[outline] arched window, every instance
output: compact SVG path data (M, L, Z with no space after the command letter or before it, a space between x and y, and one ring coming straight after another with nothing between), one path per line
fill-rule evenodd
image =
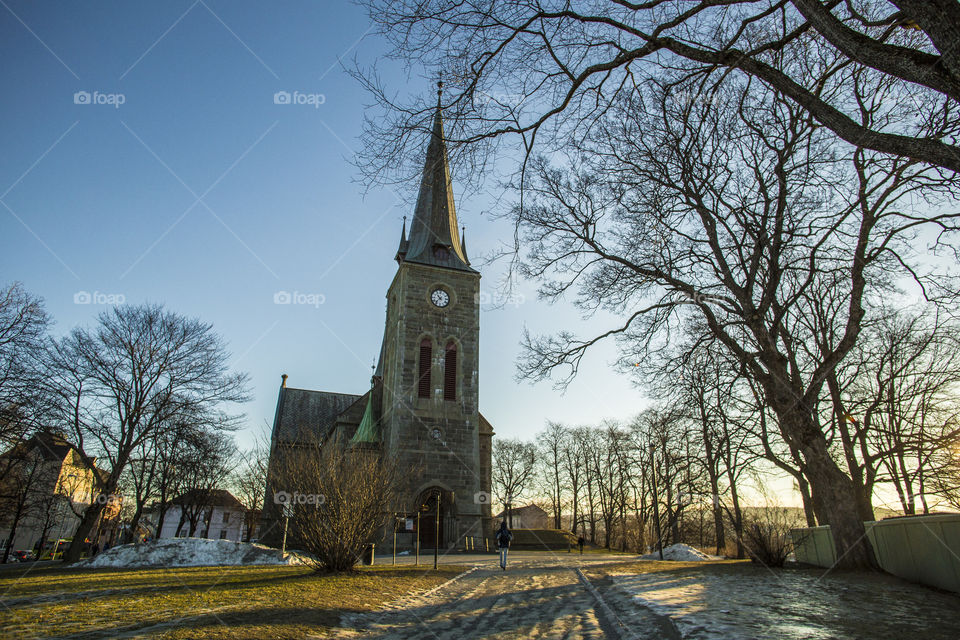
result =
M421 398L429 398L431 394L431 377L432 343L430 338L424 338L420 344L418 384L418 396Z
M444 400L456 400L457 362L457 348L455 342L451 340L447 344L445 348L444 392Z

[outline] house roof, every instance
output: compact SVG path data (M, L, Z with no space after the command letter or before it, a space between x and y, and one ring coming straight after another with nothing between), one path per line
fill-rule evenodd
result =
M3 458L13 455L19 456L31 451L38 451L44 461L51 461L62 462L76 447L69 442L60 434L50 431L41 431L25 441L20 442L10 449L2 454Z
M547 512L540 507L534 504L530 504L522 507L513 508L508 511L506 509L494 517L499 518L505 517L509 513L513 515L517 515L524 516L522 515L548 516Z
M201 489L192 489L172 499L171 504L202 504L212 507L222 507L245 510L243 505L233 494L226 490L220 489L207 490Z

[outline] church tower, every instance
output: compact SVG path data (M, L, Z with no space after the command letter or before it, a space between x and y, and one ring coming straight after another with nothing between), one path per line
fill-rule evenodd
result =
M302 445L342 446L366 450L398 464L404 478L403 503L395 505L396 513L386 514L380 542L391 540L397 530L397 545L406 549L414 546L470 549L492 534L490 495L493 428L479 412L479 272L471 267L459 229L448 162L439 97L409 236L405 219L395 259L399 266L387 293L386 323L378 364L370 388L359 394L312 390L287 386L287 375L282 376L271 440L271 453L261 527L261 540L280 546L284 529L279 497L285 491L282 474L284 455Z
M490 453L492 429L479 413L479 272L470 266L464 240L459 231L447 155L439 97L424 166L419 193L408 237L405 219L396 256L399 266L387 294L387 318L377 374L382 383L382 443L384 454L399 463L402 470L409 470L407 490L410 514L418 512L433 524L440 509L440 547L458 543L466 536L490 535ZM421 546L431 548L436 538L436 527L428 526L419 532Z

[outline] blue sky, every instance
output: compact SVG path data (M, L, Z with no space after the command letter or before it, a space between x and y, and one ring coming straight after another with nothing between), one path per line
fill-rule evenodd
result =
M176 311L209 321L228 342L237 368L250 372L255 399L245 407L248 425L238 439L244 446L272 420L281 372L297 387L359 393L366 389L383 330L386 290L397 266L393 259L402 218L412 208L388 188L364 193L349 162L358 143L367 95L341 68L339 59L372 62L385 52L385 44L372 36L366 13L348 2L280 2L267 4L233 0L64 3L0 0L0 54L6 62L0 74L4 94L0 111L0 282L18 280L45 300L60 333L89 322L111 302L161 302ZM502 437L530 437L548 420L594 425L604 418L629 418L644 407L643 394L613 370L614 348L611 344L589 355L578 378L563 396L546 383L533 386L513 380L522 327L541 332L587 327L570 307L541 304L528 282L511 305L481 312L481 409ZM474 263L510 235L510 228L489 218L492 200L474 195L457 201ZM389 79L400 94L432 91L428 69L394 70ZM485 289L492 294L504 265L480 265ZM298 293L307 304L274 304L277 292ZM275 104L275 93L284 91L301 104Z

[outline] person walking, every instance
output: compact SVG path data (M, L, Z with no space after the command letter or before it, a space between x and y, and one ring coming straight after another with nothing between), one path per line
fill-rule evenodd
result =
M578 542L577 540L580 555L582 555L585 541L583 536L581 535L582 536L578 537Z
M507 562L507 558L509 546L512 539L512 534L508 529L506 521L502 521L499 529L496 534L496 539L497 545L500 555L500 567L505 571Z

